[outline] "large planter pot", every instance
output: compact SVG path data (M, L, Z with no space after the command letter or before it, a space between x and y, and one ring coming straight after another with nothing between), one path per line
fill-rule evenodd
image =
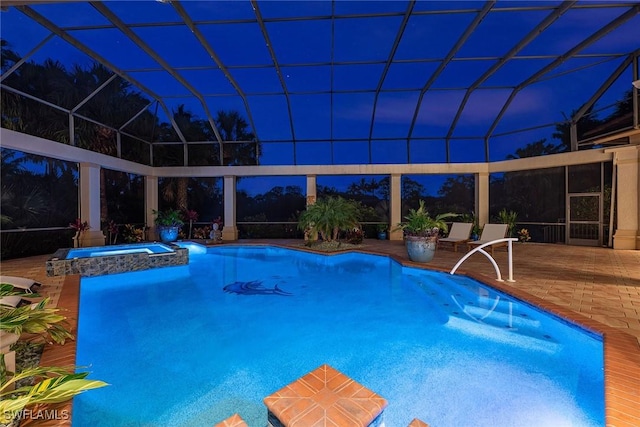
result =
M437 236L430 237L414 236L405 236L405 243L409 259L414 262L424 263L429 262L433 259L437 246Z
M173 242L177 240L180 227L176 226L158 226L158 233L161 241L165 243Z

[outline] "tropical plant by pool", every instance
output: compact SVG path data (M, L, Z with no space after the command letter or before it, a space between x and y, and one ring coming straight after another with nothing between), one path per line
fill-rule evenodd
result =
M74 396L85 391L106 386L106 382L87 379L89 372L74 373L67 367L36 367L24 369L17 372L10 372L5 363L5 353L0 353L0 422L5 423L11 422L19 416L25 407L40 404L57 403L69 400ZM6 334L14 335L19 338L22 333L36 334L48 342L52 341L58 344L64 344L66 340L75 338L65 326L66 317L60 314L60 309L47 307L50 298L46 298L38 303L13 307L0 303L0 331L6 340ZM26 294L15 291L13 286L9 284L0 284L0 297L18 295L23 298L33 298L40 296L36 294ZM32 377L38 377L37 381L30 385L15 386Z
M339 197L329 197L317 200L315 204L307 206L306 210L300 215L298 229L305 231L306 236L314 236L318 235L324 241L330 242L338 239L340 231L346 231L355 228L359 228L359 208L357 202ZM316 240L313 237L309 240Z

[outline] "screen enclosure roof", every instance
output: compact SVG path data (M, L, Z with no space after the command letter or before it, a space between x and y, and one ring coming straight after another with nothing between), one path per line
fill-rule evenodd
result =
M224 142L227 137L218 130L215 118L218 111L238 111L259 143L318 144L360 143L392 154L399 147L405 158L426 147L441 147L443 161L484 161L500 159L517 148L545 137L549 142L560 123L579 122L591 114L602 118L610 115L638 77L638 52L640 48L640 6L639 2L587 1L288 1L241 0L235 1L156 1L62 2L3 1L2 40L26 61L57 60L68 69L100 63L109 71L80 104L60 106L81 115L98 91L123 79L148 102L144 108L166 123L179 108L210 123L213 142ZM41 97L29 87L12 87L8 76L24 65L19 63L3 71L3 90L15 90L28 96ZM136 116L115 122L109 114L91 119L124 132ZM190 142L178 123L172 121L177 141ZM588 143L588 135L577 135ZM628 120L622 127L633 127Z

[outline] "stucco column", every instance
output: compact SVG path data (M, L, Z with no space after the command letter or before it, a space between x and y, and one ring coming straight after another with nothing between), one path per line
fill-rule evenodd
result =
M616 200L615 207L617 218L617 227L613 236L613 249L640 249L640 236L639 232L640 216L640 199L639 195L640 185L640 146L628 146L609 150L614 154L613 162L617 171L616 178Z
M402 213L401 174L391 174L390 179L390 232L389 234L390 240L403 240L403 234L402 230L398 230L397 226L402 220L401 215Z
M100 228L101 224L100 211L100 166L95 164L87 163L79 163L80 173L79 177L80 197L80 218L82 222L87 221L91 229L84 231L82 237L82 246L105 246L105 237Z
M224 225L222 231L222 239L226 241L238 240L238 232L236 224L236 176L224 176Z
M481 172L475 174L475 215L478 221L478 226L482 227L489 222L489 172Z
M317 197L317 190L316 186L317 184L316 175L307 175L306 180L306 204L307 206L315 204Z
M153 213L154 210L158 210L158 181L158 177L152 176L145 176L144 180L145 202L145 224L148 228L146 239L153 240L158 240L159 238L156 231L155 224L155 216Z

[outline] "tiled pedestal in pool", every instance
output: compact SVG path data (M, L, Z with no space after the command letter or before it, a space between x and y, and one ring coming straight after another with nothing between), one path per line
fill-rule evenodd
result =
M325 364L265 398L264 402L268 409L268 425L274 427L304 427L313 425L366 426L376 426L381 424L383 410L387 407L387 400L353 380L330 366Z
M232 416L221 422L215 425L214 427L248 427L247 423L237 414L233 414Z

